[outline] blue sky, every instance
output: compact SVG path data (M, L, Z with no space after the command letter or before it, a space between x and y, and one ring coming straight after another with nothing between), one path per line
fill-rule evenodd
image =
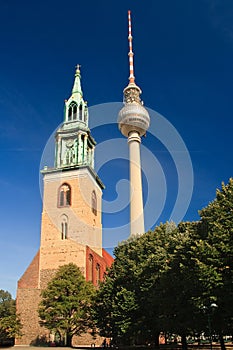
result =
M128 82L127 9L132 11L136 82L142 88L145 105L168 120L183 140L191 157L194 174L194 184L192 198L184 220L198 220L198 211L214 198L216 189L232 175L232 158L233 100L232 95L233 73L233 4L231 0L156 0L80 1L65 2L52 0L36 2L2 0L0 15L0 117L1 172L0 181L2 191L1 210L1 240L0 289L8 290L15 296L16 282L23 273L38 249L40 237L40 222L42 205L39 184L39 167L44 148L50 136L62 121L64 99L70 96L76 63L81 64L83 90L89 106L122 101L122 91ZM143 177L145 199L155 186L167 184L165 204L153 225L170 219L177 194L177 170L173 160L163 143L154 136L158 132L155 117L153 130L142 144L154 154L159 176L153 171L154 181L145 173ZM98 171L105 184L104 201L116 201L116 182L128 178L128 162L120 157L108 162ZM100 144L107 140L120 139L127 154L127 144L114 124L108 125L105 119L105 125L94 128L93 135ZM118 213L106 213L103 218L104 234L121 223L126 225L128 218L128 208ZM151 199L150 210L162 200L161 193ZM106 149L100 146L99 160ZM127 190L128 183L123 181L121 189ZM149 163L149 159L145 155L142 161ZM97 111L91 107L91 117ZM168 127L167 140L170 136Z

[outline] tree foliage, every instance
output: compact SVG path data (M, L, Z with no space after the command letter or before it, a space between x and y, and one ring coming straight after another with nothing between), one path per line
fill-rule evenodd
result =
M195 251L202 274L203 283L205 283L205 292L203 302L208 303L214 302L219 306L215 312L215 325L217 331L227 333L232 332L233 318L232 310L233 300L233 274L232 270L233 266L233 180L231 178L226 186L223 182L221 190L217 190L216 197L208 206L200 211L201 219L198 228L199 240L196 242Z
M233 180L230 179L229 183L217 191L215 200L199 212L201 219L197 222L182 222L177 227L171 223L162 224L146 234L124 242L115 249L115 261L99 291L96 296L94 316L102 335L111 336L116 343L130 344L155 342L160 331L182 335L184 342L186 335L206 331L208 327L206 317L203 313L203 307L215 302L218 306L212 321L214 328L220 334L230 332L232 328L232 296L233 228Z
M16 313L16 307L15 300L14 300L9 292L2 290L0 290L0 342L4 342L8 341L12 339L16 336L20 336L21 334L21 329L22 327L19 318Z
M84 332L92 325L90 316L91 302L94 292L94 288L91 283L86 281L78 267L74 264L70 263L70 264L61 266L53 278L48 284L47 288L42 293L42 300L39 306L39 316L41 320L40 323L54 333L59 332L66 341L67 345L71 346L73 336L82 334Z
M99 327L103 336L112 336L115 342L127 344L151 342L160 331L160 323L159 318L161 310L159 297L157 296L161 294L160 282L164 273L169 269L169 258L172 242L168 241L170 229L170 224L165 224L156 228L154 232L149 232L137 238L131 239L119 245L115 250L116 259L106 278L105 282L97 293L95 309L98 310L95 315ZM170 234L174 233L173 229Z

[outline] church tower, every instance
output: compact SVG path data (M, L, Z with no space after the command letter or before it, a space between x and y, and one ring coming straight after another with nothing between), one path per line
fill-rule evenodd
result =
M104 186L94 169L94 155L96 142L92 136L88 124L88 108L82 94L80 67L78 64L76 70L73 88L70 98L65 101L64 120L60 128L55 133L55 156L54 167L45 166L42 171L44 183L43 200L43 207L41 223L41 237L40 248L38 252L24 274L18 282L17 299L17 311L20 315L23 326L23 337L16 340L16 345L34 345L38 339L45 336L49 340L49 334L39 326L37 311L41 290L45 288L48 282L60 266L71 262L77 265L87 280L92 281L95 286L102 280L107 267L111 265L113 259L102 247L102 225L101 221L102 211L102 191ZM84 345L94 341L90 339L84 339Z
M145 232L144 222L143 199L142 186L141 169L140 150L141 136L144 136L150 124L150 118L148 112L143 106L140 96L142 92L135 82L133 57L132 40L131 13L132 12L128 11L128 27L129 33L128 37L129 43L129 70L130 74L129 79L129 83L123 92L124 94L124 107L120 110L118 118L118 125L121 132L124 136L128 138L130 170L130 235L141 234Z
M84 101L81 86L80 66L77 66L72 94L69 99L65 101L64 116L64 121L61 126L57 131L55 137L55 164L54 168L49 168L45 167L42 171L44 178L44 191L42 220L41 243L41 267L46 267L51 258L51 264L57 263L54 259L55 254L58 260L64 261L64 263L73 262L73 257L62 253L61 246L66 246L70 241L89 246L98 254L102 255L102 232L101 217L102 211L101 207L102 191L104 187L101 181L94 170L94 151L96 142L91 135L88 125L88 113L87 102ZM53 251L52 258L51 255L51 242Z

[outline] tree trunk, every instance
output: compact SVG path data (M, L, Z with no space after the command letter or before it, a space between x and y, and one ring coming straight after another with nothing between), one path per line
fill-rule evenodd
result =
M182 350L187 350L188 349L187 344L186 334L182 334L181 337L182 346Z
M219 336L221 348L221 350L226 350L226 349L223 337L222 333L220 333Z
M72 336L68 333L67 332L66 339L66 346L68 347L72 347Z

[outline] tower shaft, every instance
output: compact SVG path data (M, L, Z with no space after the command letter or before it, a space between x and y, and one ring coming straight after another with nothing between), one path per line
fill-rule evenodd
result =
M128 139L129 150L130 166L130 225L130 235L141 234L145 232L144 224L143 203L142 186L141 167L140 152L140 148L141 138L137 132L130 132Z

